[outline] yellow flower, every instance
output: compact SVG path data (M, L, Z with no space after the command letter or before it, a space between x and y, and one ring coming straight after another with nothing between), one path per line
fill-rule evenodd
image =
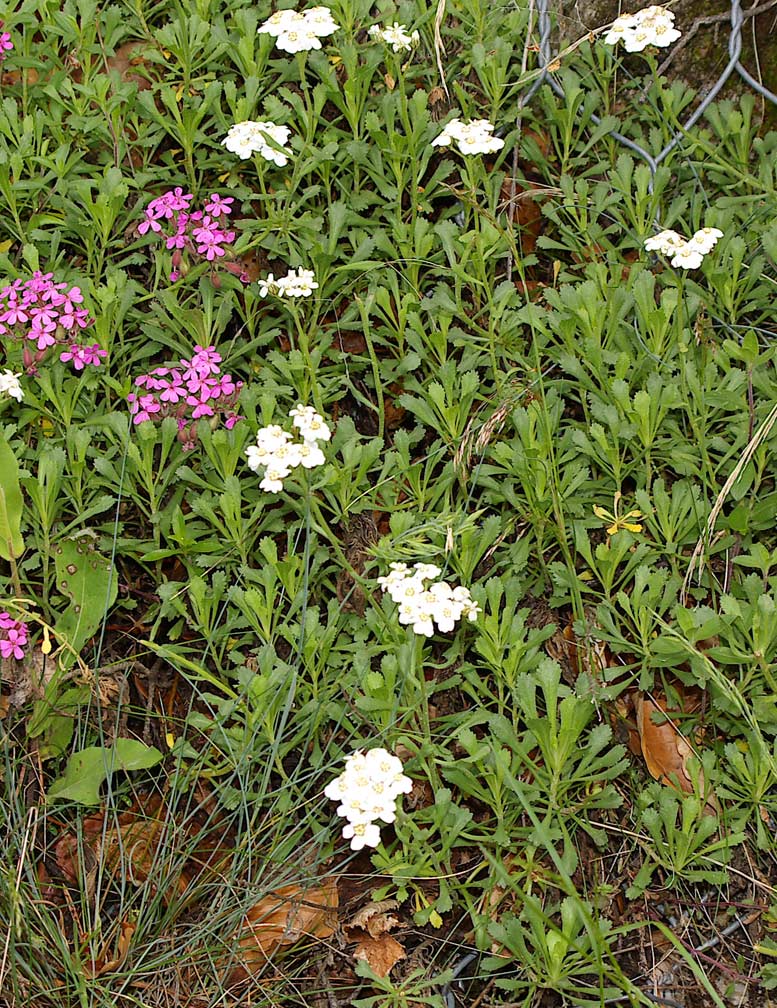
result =
M615 492L613 513L598 505L592 506L595 516L609 523L607 533L610 537L623 529L633 533L638 533L642 531L643 526L629 519L638 519L642 517L641 511L635 509L629 511L622 515L619 514L619 504L621 497L621 492Z

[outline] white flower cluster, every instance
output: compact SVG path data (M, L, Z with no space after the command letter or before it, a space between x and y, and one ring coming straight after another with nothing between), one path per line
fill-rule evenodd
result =
M320 38L333 34L339 27L332 18L331 10L324 6L317 6L301 13L293 9L278 10L257 29L258 33L269 34L275 38L277 48L290 53L322 49Z
M419 43L420 38L418 30L409 33L405 25L396 22L384 28L377 25L371 26L368 30L368 35L374 39L378 39L391 47L395 53L409 51Z
M260 488L267 493L280 493L283 488L283 481L298 465L309 470L325 463L325 456L318 445L319 441L330 441L331 430L322 417L312 407L299 404L288 413L292 420L292 426L296 428L301 441L292 441L293 435L278 425L270 425L257 431L256 444L248 446L245 451L249 468L255 472L261 467L265 468L264 476L260 483Z
M272 273L265 278L258 281L259 287L259 296L263 298L270 294L285 298L309 297L320 286L315 280L314 271L305 269L300 266L295 270L290 270L286 276L276 279Z
M672 266L688 269L696 269L700 267L704 258L714 247L719 239L723 236L723 232L716 228L706 227L696 231L690 239L686 239L673 230L666 230L646 240L644 246L647 251L656 251L671 258Z
M286 165L292 152L286 145L291 133L289 127L268 121L255 121L247 120L231 126L226 137L221 143L231 152L243 159L248 159L254 153L259 153L264 159L282 167Z
M616 18L604 40L605 44L614 45L622 41L627 52L640 52L650 45L664 48L681 37L680 31L674 28L674 13L662 6L650 6L634 14L624 15Z
M324 791L327 798L341 803L337 810L338 815L348 820L341 833L345 839L350 839L352 850L361 850L364 846L375 847L380 841L380 828L376 820L389 824L395 821L397 796L412 791L412 780L402 773L403 767L399 759L381 747L363 752L357 751L346 757L346 767L342 774L329 784Z
M501 149L504 145L504 140L498 137L492 136L494 125L488 120L472 120L466 123L458 119L453 119L445 127L442 133L432 142L433 146L448 147L454 140L457 144L459 151L465 155L493 153Z
M10 370L4 370L0 372L0 395L5 394L16 399L17 401L21 402L23 398L23 391L19 379L22 374L16 374Z
M433 635L435 622L440 632L450 632L460 618L466 615L470 621L474 621L481 609L472 599L469 589L463 586L453 587L444 581L435 581L427 587L423 582L438 578L442 569L432 564L416 563L411 571L405 563L390 563L390 575L377 578L378 585L399 605L399 623L412 626L415 633L429 637Z

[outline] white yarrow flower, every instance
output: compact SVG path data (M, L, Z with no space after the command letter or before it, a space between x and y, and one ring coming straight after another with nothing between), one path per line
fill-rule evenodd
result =
M723 236L723 232L716 228L706 227L696 231L693 236L689 239L688 244L699 250L704 255L708 254L714 247L719 239Z
M674 255L671 261L672 266L687 269L696 269L701 266L704 256L702 252L692 246L688 242L675 251Z
M334 20L329 7L317 6L301 12L292 9L277 11L258 28L257 32L271 35L275 40L277 48L290 53L321 49L320 39L333 34L339 27Z
M645 240L644 246L647 251L654 251L664 255L671 259L672 266L685 269L696 269L701 266L704 256L711 252L719 239L723 236L723 232L716 228L706 227L696 231L690 239L686 239L675 231L671 230L666 230Z
M254 472L263 467L265 471L260 483L260 489L270 493L280 493L283 488L283 482L295 468L313 469L325 463L326 459L317 442L331 439L331 430L322 417L311 407L306 407L299 404L290 414L295 420L295 426L299 428L301 440L295 441L292 434L278 425L270 425L259 430L256 436L256 443L245 448L246 464ZM304 426L300 427L296 420L300 417L304 417Z
M23 391L19 379L22 374L17 374L9 370L3 370L0 374L0 394L5 394L21 402L23 398Z
M262 25L258 27L257 33L263 34L268 34L276 38L293 26L299 25L304 22L304 16L291 9L275 11Z
M258 281L259 289L259 297L263 298L270 294L277 294L278 290L278 285L272 273L270 273L267 277Z
M415 633L428 637L432 636L436 627L440 632L447 633L454 629L457 622L464 616L473 621L482 610L472 598L469 589L463 586L453 587L445 581L435 581L427 587L424 582L437 578L441 573L440 568L432 564L417 563L411 571L405 564L391 563L389 575L377 578L378 584L398 606L398 619L401 625L411 625Z
M433 564L417 563L413 565L415 572L414 577L422 579L433 579L438 577L441 573L441 568Z
M675 231L671 230L665 230L656 235L645 240L644 246L647 251L656 251L666 255L673 254L675 250L685 244L685 239Z
M306 10L303 14L307 29L313 33L320 37L327 37L335 32L339 29L339 25L334 21L332 14L331 9L325 6L317 6Z
M255 153L280 167L284 167L288 162L291 151L286 145L291 134L289 127L276 124L270 121L253 121L249 120L232 125L222 144L231 152L236 154L242 159L248 159Z
M274 274L269 274L267 278L258 281L259 287L259 297L265 297L269 293L284 298L310 297L314 290L318 289L319 285L312 270L305 269L300 266L296 270L292 269L284 277L274 278Z
M305 51L320 50L322 46L318 35L303 28L298 30L294 29L283 33L276 40L276 45L278 49L292 54Z
M329 427L313 407L299 404L288 413L292 421L292 425L299 430L300 435L305 442L315 443L319 441L329 441L331 437L331 431Z
M349 821L343 829L342 834L343 838L351 840L351 849L357 851L362 849L366 846L375 847L380 843L380 828L374 823L353 822Z
M605 44L613 45L622 42L627 52L640 52L648 46L665 47L680 38L681 32L674 28L674 15L668 8L653 5L633 14L623 15L615 19L604 39Z
M288 297L308 297L320 286L315 280L314 271L305 269L300 266L296 270L292 269L286 276L277 281L280 295Z
M455 118L447 124L440 135L432 141L432 145L446 147L455 142L460 152L467 155L494 153L504 147L504 142L501 138L492 136L494 125L487 120L473 120L467 123Z
M377 25L371 26L368 30L368 35L373 38L378 39L391 47L395 53L410 50L419 43L420 37L417 30L409 33L405 25L396 22L383 28Z
M402 762L384 749L379 748L365 752L357 751L346 757L344 771L325 787L324 794L328 799L340 802L336 814L348 820L342 832L343 838L351 840L351 849L358 850L365 846L376 847L380 841L379 820L387 824L394 822L396 817L396 801L399 795L412 791L412 780L402 773Z
M300 464L303 468L310 469L320 466L325 463L325 457L322 450L320 449L315 441L305 441L299 446Z
M260 489L269 493L280 493L283 489L283 480L288 473L285 469L280 469L268 464L264 476L260 482Z
M604 40L605 44L614 45L620 41L625 41L626 37L631 33L638 23L635 15L623 15L616 18Z

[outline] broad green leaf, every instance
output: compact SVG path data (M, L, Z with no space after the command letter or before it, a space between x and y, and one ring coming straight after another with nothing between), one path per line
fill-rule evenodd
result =
M0 557L7 561L20 557L24 551L24 543L21 533L21 523L23 500L19 482L19 472L16 457L4 437L0 434Z
M107 612L116 600L118 581L116 570L106 558L94 550L93 546L82 538L76 539L64 539L54 547L57 589L70 600L70 604L62 613L55 627L56 634L68 641L72 649L63 651L61 660L64 668L72 665L88 640L97 632Z
M107 748L92 746L74 754L69 759L64 774L50 786L49 799L69 800L85 805L97 805L100 800L99 790L106 779L116 770L129 771L153 767L162 760L161 751L136 740L123 738L117 740L113 746Z

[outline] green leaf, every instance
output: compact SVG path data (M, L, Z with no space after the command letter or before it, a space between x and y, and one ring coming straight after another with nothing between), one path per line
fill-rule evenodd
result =
M24 541L21 534L21 521L23 502L19 481L19 472L16 457L4 437L0 433L0 557L7 561L20 557L24 551Z
M100 802L99 790L103 783L116 770L129 771L153 767L161 761L163 755L160 751L137 740L121 738L111 747L89 747L72 755L62 776L53 782L49 790L49 799L69 800L85 805L96 805Z
M70 600L70 604L60 617L55 627L56 634L69 642L73 651L65 650L61 658L64 668L72 665L88 640L96 633L105 615L116 599L118 587L117 572L108 560L96 551L91 544L81 537L62 540L54 549L57 589Z

